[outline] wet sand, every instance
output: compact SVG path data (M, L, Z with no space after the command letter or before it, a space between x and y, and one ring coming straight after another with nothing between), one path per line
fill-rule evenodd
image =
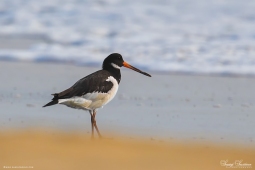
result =
M28 167L32 167L39 170L48 170L93 169L123 169L142 170L140 169L152 170L159 169L163 170L176 169L180 170L193 169L200 170L208 169L206 170L226 169L225 166L220 165L220 160L228 160L228 163L232 163L237 160L243 160L243 163L252 164L253 168L255 165L255 150L246 148L231 146L220 146L212 144L197 144L191 143L187 145L173 142L165 142L153 140L137 139L125 139L117 137L110 139L97 139L91 140L88 135L73 133L72 134L56 132L47 133L39 131L32 131L28 132L4 132L0 133L0 164L1 168L6 167L27 167L25 169L29 169Z
M120 136L152 138L166 140L177 140L185 143L194 142L212 142L230 144L228 143L255 147L255 113L255 78L235 77L194 76L158 74L151 72L152 77L150 78L130 70L122 68L122 79L116 97L102 109L99 109L97 115L97 123L102 134L112 132ZM86 134L90 133L90 118L89 113L81 110L76 110L60 105L44 108L41 107L52 99L51 93L59 92L69 87L81 78L101 68L99 67L81 67L63 64L12 62L0 62L0 98L1 117L0 124L0 129L28 129L26 128L52 129L64 131L77 131Z

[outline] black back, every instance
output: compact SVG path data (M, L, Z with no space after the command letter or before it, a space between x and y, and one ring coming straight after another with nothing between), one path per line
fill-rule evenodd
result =
M117 81L119 84L121 79L120 69L115 68L112 66L112 62L113 63L118 66L121 67L123 66L123 59L121 55L117 53L113 53L106 58L103 63L102 70L97 71L83 78L78 81L71 87L59 93L55 93L53 98L52 101L45 105L44 107L56 104L58 103L58 99L62 99L71 98L75 96L80 96L84 95L88 93L97 92L106 93L113 87L113 83L110 81L106 81L110 76L114 77Z
M113 83L110 81L106 81L110 75L114 77L111 73L105 70L100 70L98 71L93 73L83 78L76 82L73 86L66 90L59 93L53 94L54 96L53 100L56 99L61 99L70 98L76 96L81 96L86 94L87 93L97 92L106 93L113 87Z

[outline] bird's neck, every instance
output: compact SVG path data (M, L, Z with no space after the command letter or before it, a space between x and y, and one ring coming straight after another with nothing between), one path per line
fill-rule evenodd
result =
M111 75L118 81L118 85L119 84L121 80L121 76L120 69L118 69L111 67L112 68L103 69L106 70L111 73Z

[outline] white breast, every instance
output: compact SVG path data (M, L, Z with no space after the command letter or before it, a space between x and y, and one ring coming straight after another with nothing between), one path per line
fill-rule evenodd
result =
M105 81L109 81L113 83L113 86L111 90L109 91L108 92L109 96L109 100L104 104L106 104L112 100L115 96L118 90L118 86L119 86L117 81L114 77L110 76L111 77L107 77L109 78Z
M59 99L59 104L63 104L70 107L80 109L90 110L94 110L102 107L112 100L116 94L118 90L118 83L116 79L113 77L111 76L105 81L109 81L113 83L113 87L107 93L103 93L99 92L88 93L80 97L74 97L67 99Z

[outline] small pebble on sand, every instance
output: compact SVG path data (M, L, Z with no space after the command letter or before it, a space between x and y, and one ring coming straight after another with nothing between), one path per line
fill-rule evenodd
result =
M27 107L35 107L35 105L31 104L26 104Z
M223 106L220 104L216 104L212 106L215 108L221 108Z

